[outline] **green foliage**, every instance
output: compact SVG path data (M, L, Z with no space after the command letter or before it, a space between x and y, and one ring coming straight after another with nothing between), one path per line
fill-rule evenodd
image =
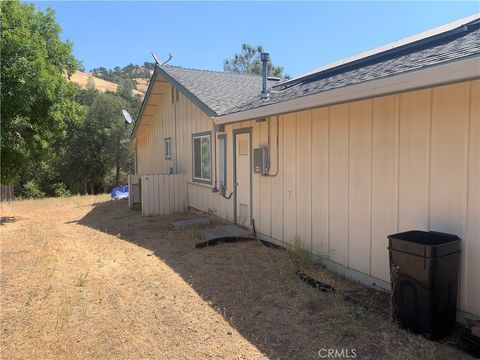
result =
M67 188L65 184L61 182L57 182L59 183L56 183L52 186L53 192L56 197L68 197L72 195L71 193Z
M154 63L145 62L143 66L130 64L122 68L118 66L113 69L108 69L104 67L95 68L90 71L96 77L119 84L121 80L131 80L135 78L142 78L149 79L154 68Z
M112 93L94 93L94 99L89 107L85 122L78 124L72 124L70 131L71 135L63 157L62 166L63 172L62 177L73 192L87 192L94 193L100 191L109 191L111 187L120 185L122 171L131 173L134 155L132 143L123 144L119 141L127 136L124 119L122 115L122 109L131 109L130 105L124 98ZM115 178L114 182L108 181L111 171L115 171Z
M45 197L45 193L41 190L39 184L38 184L33 180L26 182L24 185L23 195L28 198L41 198Z
M132 97L132 93L135 87L134 81L130 79L121 79L119 83L118 84L117 94L121 97L125 99L128 99Z
M13 1L4 1L2 5L0 16L2 30L0 35L1 55L0 73L2 77L1 86L1 170L1 183L13 182L32 163L44 159L53 143L65 136L68 121L76 121L75 117L82 111L74 100L78 87L67 80L64 74L71 74L76 70L78 63L72 54L72 43L60 39L61 28L55 21L54 11L50 8L43 12L35 9L34 5Z
M255 47L249 44L242 44L241 54L235 54L233 58L224 60L224 71L242 74L262 75L262 63L260 57L261 53L265 52L262 46L257 46ZM269 61L268 66L268 76L279 77L288 77L288 75L284 75L284 67L273 65L272 61Z
M1 105L1 181L6 183L15 181L25 197L68 196L72 193L80 193L106 191L125 182L127 174L133 171L134 151L132 144L121 145L119 141L127 135L121 110L126 109L135 116L140 106L140 98L132 96L133 82L130 78L121 81L118 93L100 94L95 88L93 81L89 81L87 89L83 90L66 78L77 69L79 64L72 54L72 43L60 39L61 28L55 21L54 13L50 8L43 12L36 10L34 5L13 1L1 3ZM125 68L125 73L140 75L146 68L132 65ZM123 69L116 67L116 74Z

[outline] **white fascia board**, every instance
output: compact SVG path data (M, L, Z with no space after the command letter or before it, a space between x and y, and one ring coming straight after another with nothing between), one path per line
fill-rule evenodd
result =
M324 106L347 102L412 90L430 87L472 79L480 78L480 56L477 56L462 60L409 72L380 79L365 82L294 99L263 106L253 109L221 116L214 119L215 124L225 124L248 120Z

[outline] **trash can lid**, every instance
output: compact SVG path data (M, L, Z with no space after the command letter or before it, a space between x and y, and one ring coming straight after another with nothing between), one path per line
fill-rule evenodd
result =
M460 251L460 238L456 235L432 231L427 231L414 230L395 234L388 236L389 242L389 250L395 250L426 257L435 257L444 256L455 252Z

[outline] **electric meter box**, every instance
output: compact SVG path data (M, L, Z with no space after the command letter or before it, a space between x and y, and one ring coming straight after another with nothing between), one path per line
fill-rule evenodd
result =
M269 171L269 151L268 146L262 146L264 147L254 149L253 154L254 159L253 160L254 169L254 173L258 173L264 175L268 175Z

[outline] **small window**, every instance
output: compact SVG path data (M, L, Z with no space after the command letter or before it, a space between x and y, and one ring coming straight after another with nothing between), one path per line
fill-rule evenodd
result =
M226 194L226 186L227 188L226 179L227 175L226 152L227 151L226 144L226 136L227 135L223 134L218 136L218 141L219 163L219 189L221 194L224 195Z
M193 179L194 181L210 183L211 181L211 164L212 160L211 153L211 135L209 131L208 133L194 134L192 137L192 148L193 152L192 156L193 168Z
M171 145L171 138L165 138L165 159L170 159L172 158Z

